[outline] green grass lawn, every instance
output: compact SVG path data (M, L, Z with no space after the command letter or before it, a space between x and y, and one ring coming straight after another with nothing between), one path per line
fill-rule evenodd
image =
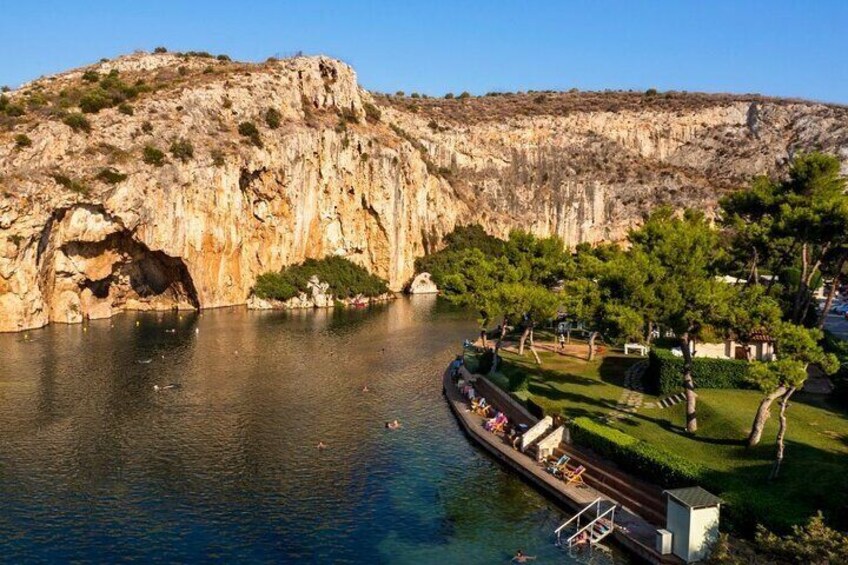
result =
M757 391L703 389L698 391L698 433L692 437L683 430L685 416L683 403L668 409L642 408L630 418L614 421L614 427L696 462L703 468L703 485L721 495L730 504L725 513L740 530L747 530L758 522L784 531L791 524L803 522L818 510L823 510L831 524L848 529L848 413L831 405L819 397L797 394L789 407L785 461L779 478L769 483L768 478L774 456L778 409L775 405L759 446L750 450L743 446L761 396ZM581 416L598 417L609 414L622 394L624 371L639 358L612 353L592 361L541 351L542 367L537 366L529 352L523 357L505 352L500 370L493 378L499 386L506 388L511 374L521 372L530 375L528 390L517 393L519 397L532 399L549 413L561 413L570 418ZM655 401L655 397L645 395L645 402Z

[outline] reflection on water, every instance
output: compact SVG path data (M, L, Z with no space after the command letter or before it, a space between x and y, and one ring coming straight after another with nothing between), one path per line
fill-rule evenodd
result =
M179 315L175 313L127 315L78 327L57 325L24 334L0 335L0 561L9 563L135 559L167 561L391 563L505 563L518 547L548 563L573 561L552 546L552 531L565 515L473 447L461 433L441 395L439 374L462 340L475 332L473 322L425 296L361 310L306 312L250 312L234 309ZM383 423L396 417L404 423L401 431L386 431ZM153 386L174 383L180 387L155 393ZM315 449L320 440L330 446L325 452Z

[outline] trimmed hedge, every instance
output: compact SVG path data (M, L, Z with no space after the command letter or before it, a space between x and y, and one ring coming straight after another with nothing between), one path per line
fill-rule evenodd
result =
M578 417L572 421L570 428L573 441L579 445L589 448L598 454L615 462L623 469L635 475L648 478L666 488L689 486L699 482L702 470L700 466L688 460L659 448L623 432L592 420L587 417Z
M693 377L696 387L710 389L734 389L751 388L750 384L745 380L750 364L743 360L696 357L693 361ZM652 394L659 395L669 394L682 389L683 369L684 362L683 358L674 356L670 350L654 347L651 351L649 357L649 365L645 373L645 389Z

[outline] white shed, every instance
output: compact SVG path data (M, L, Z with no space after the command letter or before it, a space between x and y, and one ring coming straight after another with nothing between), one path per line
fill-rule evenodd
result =
M719 511L722 500L698 486L663 491L667 498L667 522L666 529L672 533L672 553L689 563L705 559L709 554L719 535Z

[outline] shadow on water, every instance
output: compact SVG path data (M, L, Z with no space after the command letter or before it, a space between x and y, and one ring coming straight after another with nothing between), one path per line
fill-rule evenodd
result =
M533 552L544 562L570 560L552 546L552 531L565 514L471 445L458 428L441 394L441 373L464 339L477 335L474 318L427 296L363 309L310 312L252 312L242 309L128 314L79 326L54 325L28 335L0 335L4 358L0 371L0 536L6 561L17 563L139 559L165 561L409 563L506 562L518 546ZM384 421L400 418L402 430L386 431ZM181 387L157 392L152 387L171 383ZM320 440L330 449L315 449Z

